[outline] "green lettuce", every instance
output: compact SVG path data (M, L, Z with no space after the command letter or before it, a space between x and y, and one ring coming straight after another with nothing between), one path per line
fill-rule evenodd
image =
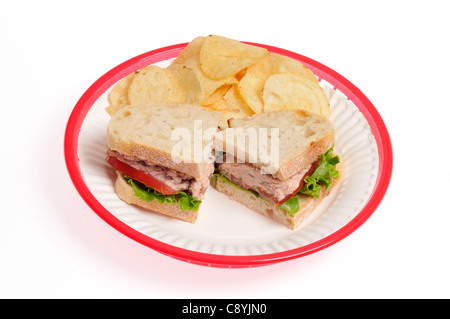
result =
M339 177L339 172L336 168L336 166L340 161L339 156L333 156L333 146L324 154L322 154L318 165L312 174L304 179L304 184L297 194L284 203L277 207L285 210L292 218L300 208L299 203L299 195L308 195L316 198L320 198L321 188L323 184L328 190L332 185L332 178L335 179Z
M201 203L201 200L197 199L190 195L185 192L181 191L171 195L165 195L157 191L152 188L130 178L124 175L126 182L131 186L133 190L135 195L140 199L147 202L152 202L156 199L160 204L167 203L177 203L181 210L186 211L186 210L197 211Z
M314 172L309 176L304 179L305 184L302 187L298 193L300 194L309 195L318 198L320 197L321 187L323 184L328 190L332 184L332 178L337 179L339 176L339 172L336 168L336 164L340 162L339 156L333 156L332 147L324 154L322 154L318 165Z
M278 206L280 208L287 212L291 217L294 217L295 213L300 209L299 203L299 199L298 195L295 195L288 200L282 204Z
M211 182L214 187L216 186L217 180L219 178L233 186L241 190L252 194L257 197L260 197L258 193L252 190L248 190L241 187L232 182L226 177L218 173L214 173L211 177Z

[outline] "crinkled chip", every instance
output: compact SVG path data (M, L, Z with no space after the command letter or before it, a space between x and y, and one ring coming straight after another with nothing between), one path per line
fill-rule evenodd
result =
M275 74L284 73L288 72L297 74L306 79L312 82L317 82L317 79L312 71L296 60L281 55L270 53L267 57L250 66L247 70L245 74L239 82L239 90L241 95L254 112L259 113L264 111L264 102L262 98L262 93L266 80L271 76Z
M239 82L238 86L239 92L242 97L254 113L259 113L263 112L263 108L264 106L261 94L263 90L266 79L273 73L271 61L269 55L256 63L252 65L247 69L245 74Z
M169 71L177 77L180 86L184 92L185 96L185 102L191 104L201 104L203 97L203 93L201 84L198 79L196 73L192 69L181 64L173 64L168 67Z
M201 47L199 56L201 69L206 76L212 79L221 79L229 76L233 76L249 66L253 64L268 55L268 53L266 49L259 47L242 43L242 42L215 35L211 35L203 38L203 43Z
M143 68L137 73L128 90L128 99L130 103L137 105L152 102L171 102L184 103L186 98L183 90L180 85L176 76L168 69L152 65Z
M221 113L221 117L218 125L221 130L222 130L229 127L228 125L228 121L230 118L234 118L240 115L238 110L229 110L225 109L228 108L225 106L223 110L218 110L216 109L212 106L203 106L207 109L213 111L218 111Z
M202 105L206 108L222 112L221 128L227 127L227 120L231 118L242 118L257 113L286 109L305 109L328 118L330 114L329 102L313 72L297 60L281 55L269 52L264 48L215 35L200 37L194 39L184 48L167 68L149 66L127 76L114 87L108 97L109 105L106 110L111 114L128 104L144 104L150 102L172 102Z
M200 63L199 62L199 54L205 38L200 36L194 39L190 42L187 45L178 55L172 63L172 65L176 64L180 64L190 68L194 68L199 67Z
M266 80L263 91L262 96L264 104L264 112L267 112L286 109L304 109L325 117L329 119L329 105L328 100L322 90L318 83L312 81L298 74L287 72L272 75Z
M208 97L200 104L204 106L212 105L218 102L222 99L223 99L228 90L230 89L231 85L232 84L224 84L218 88Z
M240 116L239 114L239 118L255 114L252 110L241 96L237 87L237 85L232 85L226 93L223 98L223 100L227 102L231 109L235 109L239 110Z
M129 87L136 75L135 71L125 77L116 84L111 91L108 96L108 101L111 106L117 106L126 105L129 103L128 98L128 91Z
M129 104L128 97L128 89L136 74L137 73L133 72L118 82L109 93L108 98L109 106L105 109L111 116L121 108L121 107Z
M283 73L287 72L299 74L308 79L312 81L317 81L317 79L312 71L298 61L288 57L277 54L271 53L270 54L271 63L273 68L273 73Z
M233 77L229 77L219 80L212 80L206 77L198 67L189 67L179 64L173 64L167 68L174 73L179 79L182 87L187 90L186 95L188 100L192 103L201 105L205 103L209 104L208 99L219 89L224 86L235 84L238 81Z
M228 120L231 118L243 118L254 114L254 113L245 102L240 95L236 85L232 85L221 99L217 101L213 104L207 107L216 111L220 111L222 115L219 125L221 129L228 127Z

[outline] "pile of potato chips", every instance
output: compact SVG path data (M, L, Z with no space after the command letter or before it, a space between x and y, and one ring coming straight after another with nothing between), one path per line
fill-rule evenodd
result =
M222 129L228 127L227 120L231 118L242 118L257 113L288 109L305 109L327 118L331 115L329 102L312 71L296 60L277 54L269 53L266 49L216 35L204 37L197 37L184 48L170 66L163 68L156 66L147 66L121 80L110 92L108 112L112 114L123 105L132 104L144 104L150 102L175 102L201 105L209 109L221 112L222 116L220 125Z

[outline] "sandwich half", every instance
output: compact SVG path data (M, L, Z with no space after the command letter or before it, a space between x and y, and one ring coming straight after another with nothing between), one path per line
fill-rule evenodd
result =
M314 210L340 180L342 175L338 156L333 153L334 139L334 129L332 123L324 118L303 110L285 110L277 112L260 113L244 119L229 119L229 127L216 135L215 146L218 156L215 171L211 179L213 187L239 203L256 212L274 219L292 229L296 229ZM251 147L253 135L253 144L257 140L258 147Z
M107 145L106 160L116 171L115 191L120 199L130 204L136 205L152 211L188 222L195 223L198 217L198 210L206 190L210 183L210 177L214 170L214 158L212 154L212 141L213 135L217 130L221 115L217 112L207 110L203 107L185 104L167 103L155 103L138 106L124 106L112 114L107 130ZM199 150L203 156L198 156ZM208 135L208 131L213 133Z

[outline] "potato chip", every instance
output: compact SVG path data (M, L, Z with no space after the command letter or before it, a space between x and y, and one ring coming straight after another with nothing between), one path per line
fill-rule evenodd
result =
M230 88L226 93L223 98L224 101L229 105L231 109L238 110L239 110L239 118L255 114L252 110L241 96L237 87L237 85L234 85L230 87Z
M130 85L134 78L135 78L136 74L137 73L133 72L125 77L116 84L111 91L108 96L108 101L110 106L120 106L129 104L128 97L128 90Z
M118 105L110 105L105 108L105 109L110 116L112 116L121 109L122 106Z
M207 77L202 71L200 67L200 57L199 59L200 50L204 42L204 37L197 37L188 44L179 54L173 62L168 68L176 74L180 81L188 81L189 83L182 84L183 88L191 89L187 94L188 98L196 104L204 104L208 105L213 103L207 99L214 94L217 90L225 85L230 85L237 83L237 79L231 76L218 80L214 80ZM194 98L192 97L196 94L198 95ZM195 88L194 92L191 88Z
M188 44L179 54L173 62L168 68L176 73L179 78L181 76L180 82L185 81L189 81L183 87L190 89L187 94L193 102L191 103L209 105L215 102L215 98L213 95L216 91L225 86L237 83L237 81L233 76L218 80L209 79L201 70L200 65L200 51L203 45L205 37L197 37ZM191 97L196 94L198 95L194 98ZM195 91L191 89L195 87ZM220 94L219 90L216 94ZM183 66L183 71L181 68Z
M208 97L201 103L201 105L206 106L214 104L220 101L224 96L230 88L232 86L229 84L224 84L217 89Z
M233 109L223 98L217 101L213 104L205 106L206 107L210 108L216 111L232 111L238 113L239 113L239 109Z
M247 104L255 113L259 113L263 112L263 108L264 106L261 94L263 90L265 82L268 77L273 74L272 66L270 57L268 56L249 67L248 68L245 74L239 82L238 87L239 92L242 97Z
M130 85L128 92L128 99L131 104L143 104L151 102L171 102L184 103L186 99L184 91L181 87L175 75L167 69L156 66L148 66L141 69L136 75Z
M179 53L170 66L164 69L156 66L148 66L125 78L114 87L109 96L110 105L106 110L111 114L117 111L121 105L136 104L159 101L197 104L222 113L222 126L224 126L229 118L241 118L257 113L283 109L306 109L326 117L330 115L329 102L312 71L297 60L273 53L268 53L267 49L215 35L204 37L200 36L194 39Z
M118 82L109 93L108 98L109 106L106 107L106 110L111 116L117 112L121 107L129 104L128 97L128 90L130 85L136 74L137 73L133 72Z
M221 130L228 128L228 121L230 118L234 118L239 115L239 111L237 110L227 110L227 106L225 106L226 102L222 101L218 102L218 104L223 103L224 106L222 110L218 110L212 106L203 106L207 109L213 111L219 111L221 114L221 118L218 125Z
M324 105L318 94L318 90L315 83L305 78L298 74L286 72L272 75L266 80L262 96L264 104L264 112L267 112L286 109L304 109L325 117L329 118L329 105Z
M255 113L266 112L280 109L301 108L313 108L318 113L328 118L330 113L329 103L313 72L296 60L276 54L270 53L267 57L250 66L243 77L239 82L238 88L241 95L248 105ZM304 106L305 102L310 106ZM280 75L281 74L291 74L289 75Z
M194 104L201 104L203 98L203 94L201 84L198 80L195 72L191 69L181 64L173 64L167 68L168 70L177 77L180 86L184 92L185 98L185 103Z
M270 53L271 64L272 64L274 74L279 73L283 73L287 72L299 74L308 79L314 82L318 80L317 79L313 72L301 63L298 61L288 57L284 56L278 54Z
M259 47L242 43L242 42L215 35L211 35L203 38L203 44L201 47L199 56L201 69L206 76L212 79L222 79L234 75L265 57L269 54L266 49Z
M207 107L216 111L220 111L222 115L219 127L223 129L224 128L228 127L227 121L231 118L243 118L254 114L254 113L245 102L240 95L236 85L232 85L223 97L215 103Z
M221 113L221 118L219 122L219 127L221 130L225 129L229 127L228 122L231 118L242 118L242 114L237 110L223 110L225 111L220 111Z
M328 119L330 118L331 112L329 100L324 91L316 79L315 81L308 81L309 87L311 88L319 102L320 108L320 113L316 113Z
M294 73L305 79L304 83L312 90L318 101L320 110L317 114L321 115L329 119L330 113L330 105L328 99L325 94L323 90L320 86L317 78L311 70L298 61L288 57L276 54L271 53L270 57L273 68L274 73L286 73L284 72Z
M172 63L172 65L176 64L180 64L190 68L194 68L199 67L200 63L199 62L199 53L204 41L204 37L197 37L187 44L187 45L178 55Z
M246 73L248 68L245 68L243 69L237 73L235 74L235 78L239 81L244 77Z

